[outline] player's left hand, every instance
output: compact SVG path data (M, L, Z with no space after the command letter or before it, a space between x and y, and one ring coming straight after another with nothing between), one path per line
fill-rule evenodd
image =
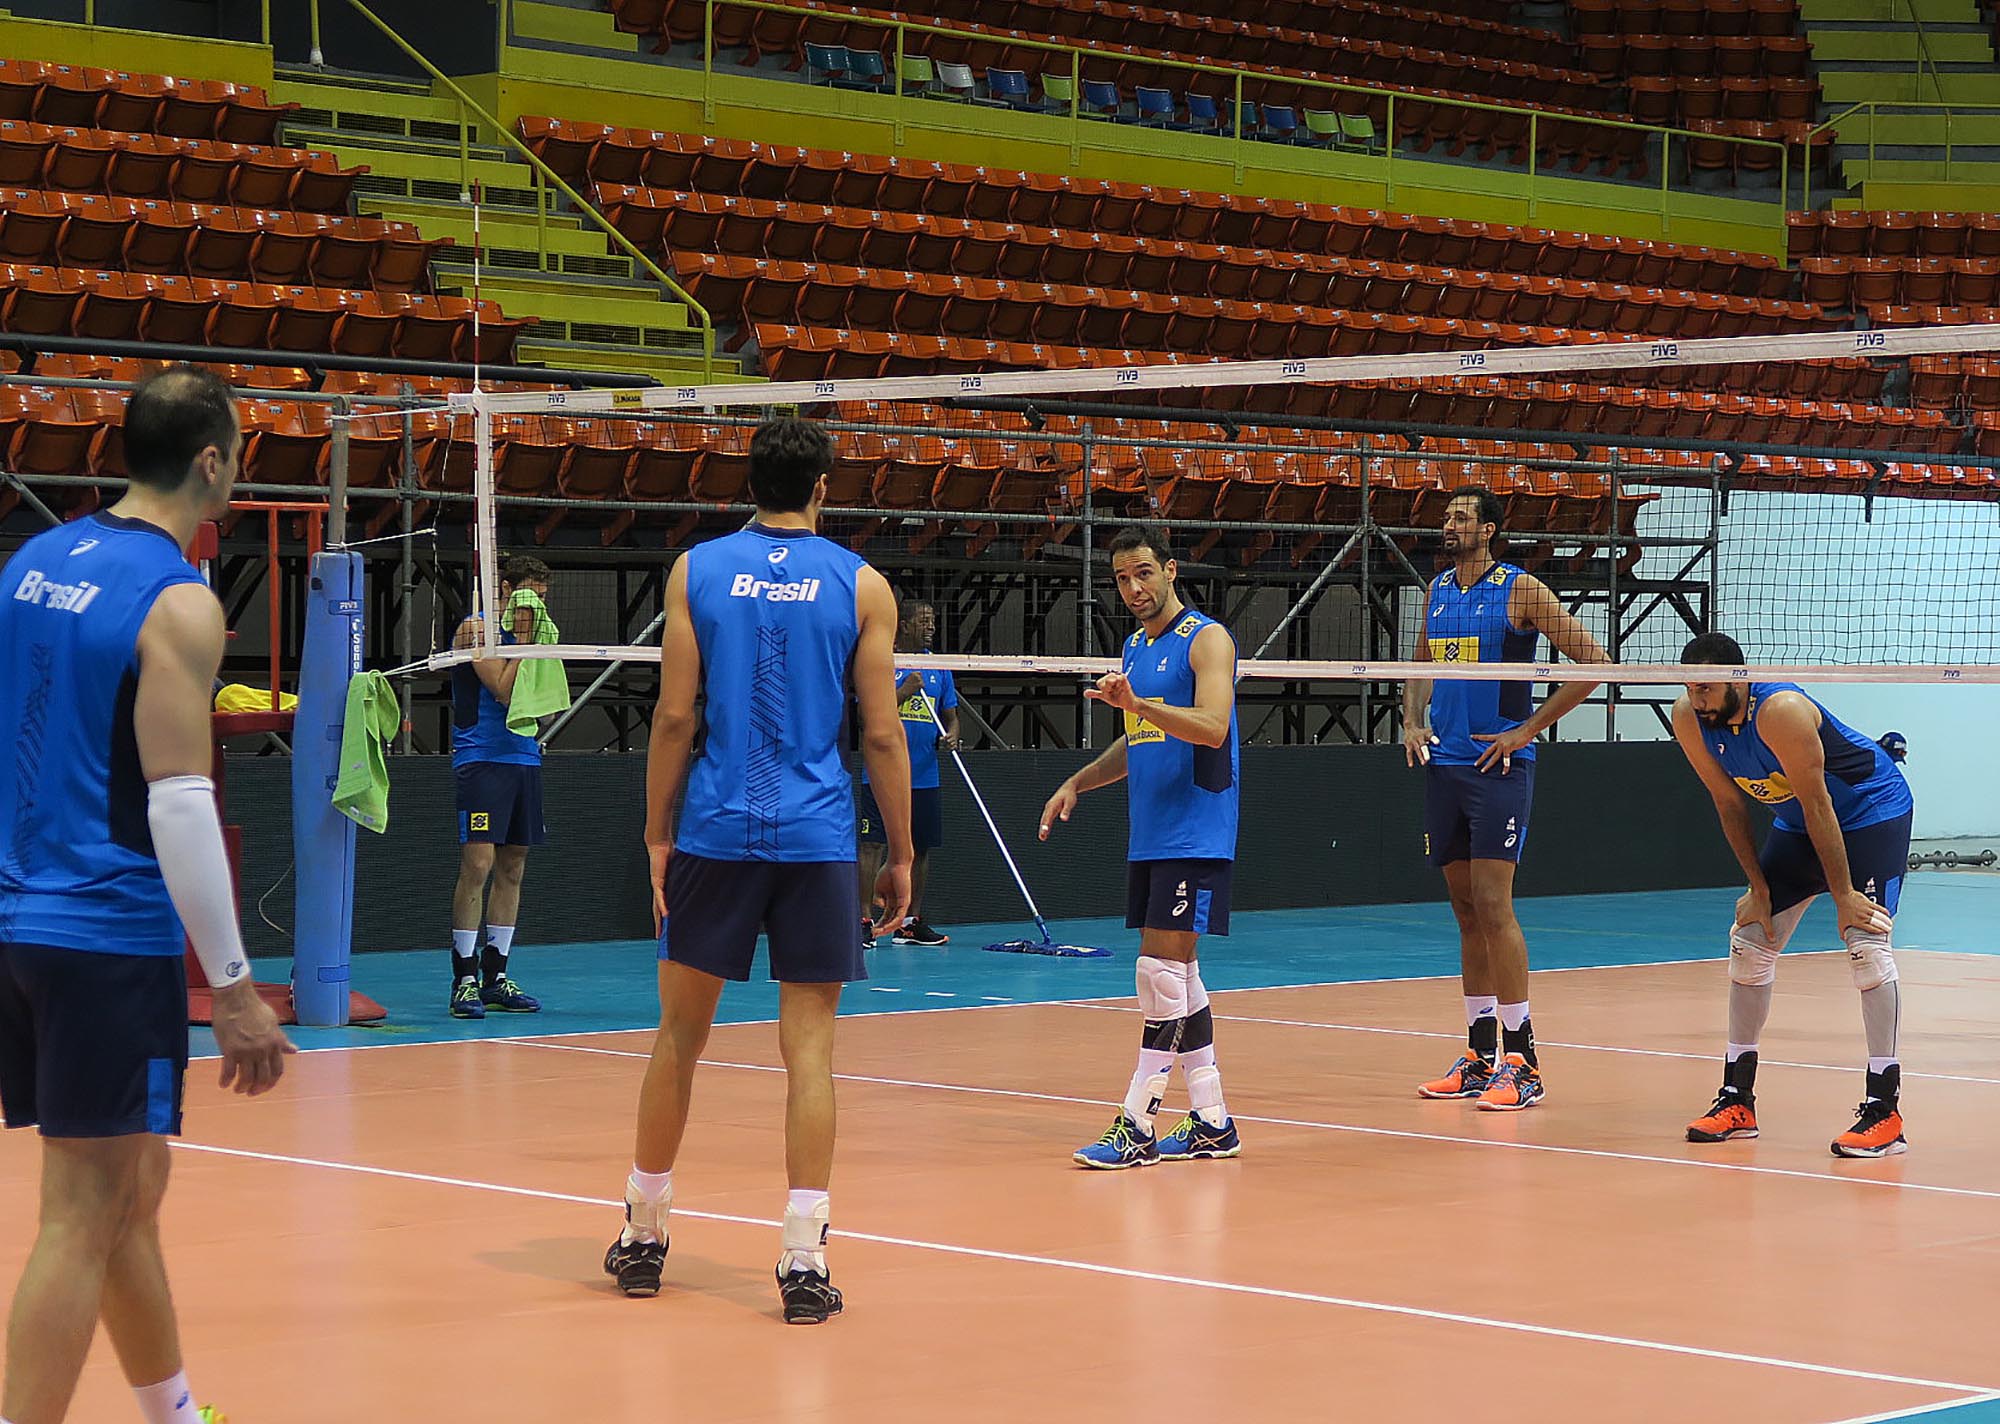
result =
M961 749L961 738L956 734L946 734L941 736L940 743L943 749L949 752L955 752Z
M649 842L647 846L652 894L654 934L656 938L662 932L666 917L666 906L664 891L667 866L673 850L671 839L656 843Z
M876 936L887 936L901 929L908 914L912 893L912 862L885 861L873 888L874 899L885 908L883 915L874 923L873 931Z
M1851 889L1835 897L1838 932L1844 937L1851 931L1875 934L1888 934L1894 921L1885 909L1871 900L1861 891Z
M1140 700L1134 691L1128 678L1122 672L1113 672L1102 675L1093 688L1087 688L1085 694L1088 699L1102 702L1121 711L1138 712Z
M1497 760L1504 775L1511 773L1511 758L1513 753L1532 743L1534 735L1522 726L1497 734L1473 734L1472 740L1487 744L1475 762L1476 769L1482 772L1490 770Z

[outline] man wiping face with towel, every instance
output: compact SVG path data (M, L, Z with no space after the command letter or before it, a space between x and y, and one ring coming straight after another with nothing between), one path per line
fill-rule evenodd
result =
M489 1012L537 1012L542 1005L514 982L508 969L528 849L546 843L542 804L542 752L535 736L537 717L568 706L567 678L557 661L490 658L453 667L453 751L461 858L453 902L451 1015L479 1019ZM538 558L516 554L501 562L502 645L557 641L546 605L551 570ZM453 646L475 646L483 634L477 614L460 625Z

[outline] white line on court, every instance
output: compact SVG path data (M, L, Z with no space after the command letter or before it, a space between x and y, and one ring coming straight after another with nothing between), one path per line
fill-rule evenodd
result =
M1964 1384L1593 1332L1367 1300L1132 1269L1091 1262L844 1230L834 1233L846 1239L951 1255L1048 1267L1110 1277L1476 1327L1528 1335L1912 1387L1974 1397L1989 1395L1990 1386ZM613 1210L623 1207L620 1201L344 1162L175 1141L170 1145L182 1151L336 1171ZM775 1231L781 1223L760 1218L676 1208L677 1216Z
M1264 1017L1215 1014L1217 1022L1236 1022L1390 1036L1461 1040L1463 1035L1458 1033ZM1719 1055L1645 1049L1632 1047L1568 1042L1537 1038L1536 1047L1708 1062L1714 1061ZM1759 1058L1759 1068L1799 1069L1853 1074L1857 1069L1853 1066L1766 1059ZM2000 1086L2000 1078L1912 1071L1904 1066L1904 1079L1923 1079ZM1121 1013L1139 1013L1137 1007L1098 1001L1063 1001L1060 1006Z
M1551 1144L1521 1142L1352 1124L1238 1114L1239 1122L1426 1142L1543 1153L1624 1162L1663 1165L1981 1199L2000 1200L2000 1191L1826 1173L1683 1157L1673 1157ZM1098 1099L1029 1091L850 1074L834 1073L835 1081L1106 1108L1116 1106ZM512 1039L490 1041L510 1046L642 1060L650 1056L636 1051ZM781 1066L702 1059L700 1067L783 1074Z
M1867 1414L1851 1420L1836 1420L1836 1424L1887 1424L1892 1420L1915 1420L1930 1414L1944 1414L1970 1404L1991 1404L2000 1398L2000 1391L1993 1394L1970 1394L1961 1400L1945 1400L1940 1404L1925 1404L1913 1410L1891 1410L1886 1414Z

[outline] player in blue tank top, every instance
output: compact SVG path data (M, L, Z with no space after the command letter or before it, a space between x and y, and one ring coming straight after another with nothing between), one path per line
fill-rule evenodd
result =
M1715 802L1725 837L1749 885L1737 905L1730 937L1729 1024L1723 1086L1710 1110L1687 1127L1688 1140L1705 1144L1758 1135L1754 1088L1760 1035L1768 1016L1778 960L1813 898L1830 893L1861 1004L1867 1051L1865 1094L1854 1124L1830 1144L1834 1155L1871 1158L1902 1153L1907 1147L1899 1104L1900 985L1890 938L1909 852L1914 804L1900 768L1886 749L1843 723L1795 684L1750 681L1741 647L1726 635L1708 632L1688 643L1680 662L1727 671L1712 681L1690 681L1671 714L1676 739ZM1761 849L1756 845L1747 801L1770 807L1776 817Z
M510 971L528 850L546 844L541 746L534 735L513 732L508 725L509 707L522 661L487 657L451 670L453 718L452 751L460 856L452 907L452 966L448 1010L454 1018L481 1019L488 1012L539 1013L542 1003L522 989ZM499 562L500 605L507 609L517 589L547 599L552 571L540 558L515 554ZM537 609L525 605L514 609L511 623L500 631L501 646L536 641ZM477 647L483 639L482 619L478 613L462 622L453 642L456 648Z
M214 792L209 710L226 637L221 606L183 553L201 524L226 510L243 442L228 391L211 373L176 365L143 383L129 399L122 430L131 484L112 508L36 534L0 571L0 712L14 736L0 779L0 1109L9 1128L37 1127L42 1136L40 1229L12 1303L0 1416L18 1421L62 1418L101 1316L145 1417L195 1420L159 1238L159 1213L169 1174L167 1135L178 1134L189 1039L185 947L190 942L211 986L222 1086L257 1095L278 1082L291 1046L250 975Z
M1202 934L1227 935L1239 802L1238 731L1235 710L1236 647L1223 625L1184 606L1175 587L1178 570L1163 529L1140 527L1121 531L1108 550L1119 594L1140 625L1124 645L1121 671L1105 675L1086 695L1121 712L1125 732L1100 756L1061 785L1042 811L1038 833L1045 841L1056 821L1068 821L1081 793L1124 780L1129 790L1127 926L1142 932L1136 979L1138 1001L1146 1019L1138 1061L1118 1118L1098 1141L1075 1152L1074 1160L1087 1168L1118 1169L1174 1160L1235 1157L1242 1150L1237 1129L1226 1109L1214 1049L1213 1018L1198 966L1198 943ZM1171 1131L1155 1136L1155 1121L1176 1061L1182 1069L1192 1108Z
M1527 837L1533 790L1536 736L1584 700L1597 684L1567 681L1537 710L1530 681L1412 679L1405 687L1403 739L1408 763L1425 767L1424 844L1428 860L1443 871L1459 931L1468 1047L1442 1078L1418 1086L1421 1097L1473 1099L1481 1110L1514 1111L1532 1106L1545 1096L1530 1019L1528 950L1513 908L1514 877ZM1541 634L1574 663L1609 661L1594 638L1542 581L1498 557L1505 504L1488 490L1470 486L1453 492L1441 527L1444 553L1452 565L1429 584L1416 659L1451 664L1532 662Z
M640 1098L634 1162L625 1190L626 1223L603 1263L627 1295L657 1294L667 1249L672 1185L694 1074L725 980L747 980L760 933L768 939L771 977L779 981L779 1034L788 1077L786 1128L789 1187L777 1277L787 1323L821 1323L843 1307L825 1267L835 1123L831 1046L842 985L866 977L859 933L854 804L841 740L850 695L859 708L863 750L887 836L888 861L874 889L886 912L879 932L902 924L910 897L910 764L894 691L895 600L885 580L854 553L816 534L834 456L831 436L815 422L777 418L758 427L751 440L748 482L758 512L746 529L692 548L675 564L667 585L660 694L648 749L645 834L660 935L658 980L662 1017ZM707 738L690 767L699 695ZM685 780L677 832L672 816Z
M896 945L938 947L949 944L949 937L929 925L922 912L932 852L943 845L943 828L940 750L955 751L959 741L959 699L950 670L905 668L899 663L896 673L899 710L908 743L911 768L913 867L909 919L892 934ZM861 780L859 884L865 897L872 891L886 852L886 839L864 766ZM938 628L935 608L928 602L909 599L899 607L898 653L928 653ZM873 948L872 925L863 931L864 946Z

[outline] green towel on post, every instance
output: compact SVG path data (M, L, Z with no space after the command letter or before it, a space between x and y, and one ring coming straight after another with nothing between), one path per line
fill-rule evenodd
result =
M386 744L401 728L401 711L394 687L382 672L371 671L355 675L349 683L342 728L338 777L332 797L336 809L365 828L381 834L387 828L389 782L385 753Z
M569 709L571 702L566 666L557 659L524 659L520 662L508 707L507 729L520 736L536 736L540 719ZM533 643L552 644L560 642L559 633L541 597L531 589L522 588L512 594L504 610L505 628L514 629L517 609L528 608L533 614Z

